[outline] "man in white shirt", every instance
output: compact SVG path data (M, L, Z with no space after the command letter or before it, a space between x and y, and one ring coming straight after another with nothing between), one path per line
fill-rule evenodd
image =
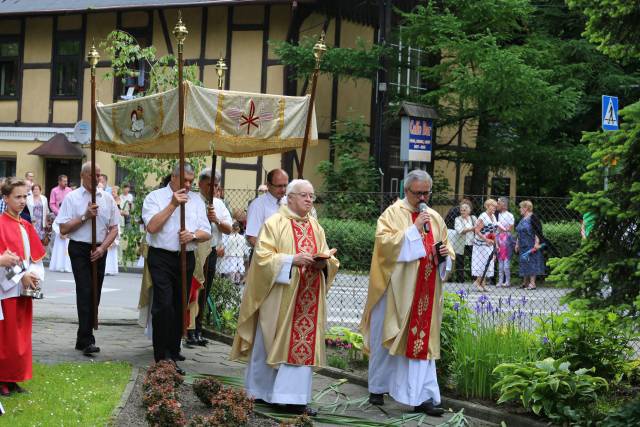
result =
M207 296L209 295L212 282L215 274L217 257L216 248L221 242L222 238L222 234L228 234L231 232L232 220L231 215L221 199L213 197L213 208L210 207L207 212L208 218L211 224L211 238L210 242L211 252L206 261L206 266L195 266L204 269L204 289L201 289L198 294L198 313L195 319L195 330L188 330L186 345L195 345L206 346L207 340L202 337L202 321L206 306ZM205 205L208 205L211 175L211 169L207 168L200 173L198 186L199 186L200 195ZM218 190L221 178L220 172L216 171L214 182L214 195L216 195Z
M245 235L251 246L255 246L260 229L267 219L277 212L282 200L285 195L289 179L287 173L281 169L273 169L267 175L267 188L268 192L259 196L251 202L248 209L247 218L247 225Z
M147 232L147 242L149 246L147 261L153 287L152 318L154 358L156 362L163 360L185 360L180 354L180 346L183 325L182 300L188 296L182 294L180 255L180 244L186 244L187 258L187 290L191 282L195 262L194 253L197 243L209 240L211 236L211 227L206 214L206 206L199 195L190 191L195 175L193 167L185 162L184 171L184 187L180 189L180 167L178 163L173 170L169 184L148 194L143 203L142 216ZM180 204L185 204L185 230L180 231ZM179 367L178 372L184 372Z
M81 170L81 179L82 185L68 194L63 201L55 221L59 225L61 234L68 235L69 239L68 251L71 262L76 288L76 292L78 319L79 324L75 349L83 351L84 356L90 356L101 350L95 344L95 338L93 334L93 318L92 279L91 266L93 261L97 262L98 273L97 294L97 300L99 304L105 269L106 255L109 247L117 237L120 218L119 210L111 194L100 190L96 190L96 204L91 204L91 190L92 186L91 171L91 163L86 161ZM92 234L91 218L96 218L96 238L97 246L95 251L91 252ZM100 167L95 165L96 176L100 176Z

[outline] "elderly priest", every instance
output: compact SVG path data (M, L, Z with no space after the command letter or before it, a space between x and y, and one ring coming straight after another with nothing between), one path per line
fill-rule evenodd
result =
M315 197L311 183L305 180L293 180L287 187L288 206L283 206L265 222L259 233L247 279L247 284L240 309L237 331L230 358L248 360L248 365L245 377L245 386L249 395L271 404L285 404L290 412L315 415L315 411L306 405L311 401L312 368L325 366L324 340L326 316L325 305L327 292L338 270L338 261L334 256L336 249L329 250L324 231L315 218L309 216Z
M407 175L404 186L406 197L386 209L378 219L370 273L368 296L361 326L364 337L365 350L370 352L369 367L369 378L370 404L384 405L383 394L387 393L398 402L415 407L415 411L440 416L444 411L440 406L440 394L436 376L435 360L440 358L440 331L443 304L442 281L455 256L454 251L447 239L447 228L441 216L435 211L427 207L426 202L431 194L432 178L423 170L414 170Z

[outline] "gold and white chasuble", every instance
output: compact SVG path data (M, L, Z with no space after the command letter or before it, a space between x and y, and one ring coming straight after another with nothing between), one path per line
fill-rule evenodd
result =
M326 294L338 271L339 263L335 257L328 258L326 273L310 268L292 267L289 284L275 283L287 255L304 252L313 255L317 253L328 254L329 250L324 231L315 218L308 215L303 218L299 217L283 205L277 213L271 216L261 228L248 273L245 292L241 304L237 330L230 355L231 359L248 360L251 354L258 322L263 334L267 365L274 367L284 364L319 367L325 366Z
M407 229L414 224L415 210L404 200L398 200L384 211L378 219L371 265L367 300L360 328L364 338L364 350L370 352L371 311L387 291L387 300L382 331L382 345L388 349L390 355L419 359L435 360L440 358L440 333L443 303L442 278L432 262L436 250L430 246L439 241L448 248L450 258L454 260L455 254L452 246L448 241L447 228L442 218L435 210L428 208L431 219L429 236L422 233L429 263L424 258L409 262L398 262ZM432 280L430 291L424 280L430 276ZM421 325L429 325L427 332L419 329ZM420 270L425 275L424 279L417 276ZM428 340L428 347L424 348L423 338ZM416 289L421 293L415 302Z

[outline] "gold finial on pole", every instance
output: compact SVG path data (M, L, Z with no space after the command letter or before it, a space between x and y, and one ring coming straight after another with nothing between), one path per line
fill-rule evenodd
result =
M180 9L178 12L178 20L174 27L172 32L178 43L178 51L180 52L182 51L182 47L186 38L188 34L187 27L183 23Z
M215 67L218 77L218 89L221 90L223 89L225 72L228 68L226 64L223 56L221 55L216 64Z
M323 55L327 52L327 47L325 43L325 31L322 31L320 38L315 44L313 48L313 53L316 60L316 69L319 69L321 60L322 60Z
M324 30L321 34L320 38L313 47L313 54L316 61L315 68L312 75L310 93L310 98L306 121L305 131L303 139L303 146L298 169L298 178L302 179L307 150L308 147L312 115L314 110L314 106L316 94L317 81L320 69L320 65L322 58L327 51L327 47L325 43L325 33Z
M100 56L96 48L94 43L92 43L92 45L89 51L87 56L87 60L92 69L95 69L96 66L99 61L100 57Z

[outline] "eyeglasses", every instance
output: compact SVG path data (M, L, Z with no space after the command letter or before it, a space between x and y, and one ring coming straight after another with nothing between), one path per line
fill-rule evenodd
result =
M312 200L310 201L315 201L316 199L316 195L313 193L308 193L304 192L302 193L289 193L289 195L297 195L304 199L309 198Z
M270 183L268 183L269 186L281 189L285 189L288 185L288 184L277 185Z
M420 197L422 196L427 197L431 195L432 193L432 191L431 190L423 192L418 192L407 189L407 190L415 196Z

